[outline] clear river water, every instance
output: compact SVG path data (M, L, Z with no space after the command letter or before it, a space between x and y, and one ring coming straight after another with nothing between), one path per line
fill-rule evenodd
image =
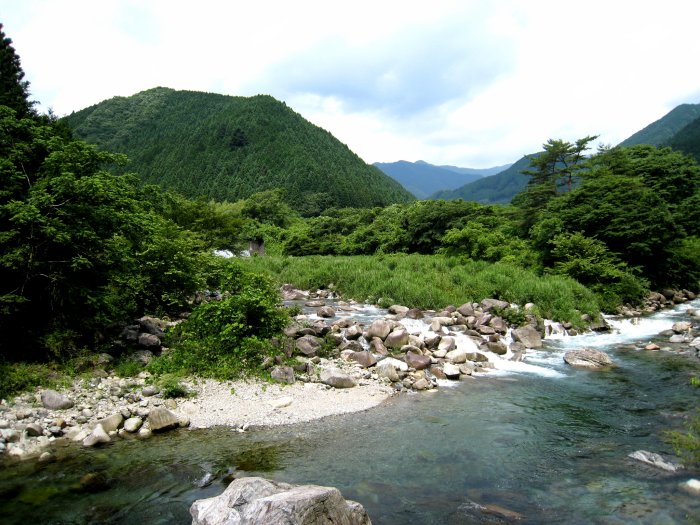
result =
M676 428L698 407L698 391L688 380L700 371L699 360L666 352L643 351L640 346L657 339L657 334L685 316L687 306L700 307L700 300L643 319L638 323L616 320L614 333L547 339L546 350L526 353L525 364L497 363L497 371L426 393L401 395L370 411L298 425L239 433L226 429L182 430L154 437L148 441L120 440L101 448L62 447L56 451L56 462L0 463L0 524L189 524L189 506L194 500L220 494L232 476L258 475L294 483L311 483L338 487L345 497L363 503L374 524L542 524L667 524L700 522L700 498L680 490L679 484L700 472L671 474L627 458L629 453L641 449L672 455L671 447L660 438L663 429ZM602 373L571 369L561 360L565 349L586 346L608 350L617 366Z

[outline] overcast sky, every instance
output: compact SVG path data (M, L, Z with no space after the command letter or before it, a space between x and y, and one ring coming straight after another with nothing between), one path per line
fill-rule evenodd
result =
M509 163L538 149L549 138L572 140L591 134L600 134L599 142L614 145L684 102L700 103L699 31L700 1L558 0L411 1L205 0L182 2L174 0L0 0L0 21L19 54L34 98L61 116L115 96L126 96L157 86L239 95L271 94L314 123L330 131L366 161L425 160L432 163L481 168Z

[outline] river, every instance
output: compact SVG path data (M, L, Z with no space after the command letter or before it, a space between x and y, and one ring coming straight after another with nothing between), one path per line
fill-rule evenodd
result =
M628 454L638 449L673 454L660 435L665 428L677 428L698 406L698 390L690 384L690 377L700 373L699 360L669 352L644 351L640 347L652 340L665 341L656 335L684 317L687 306L700 307L700 300L644 318L640 322L614 321L614 333L548 338L545 350L527 353L524 364L496 363L497 371L441 388L435 392L401 395L367 412L274 429L237 433L227 429L185 430L154 437L146 443L126 439L98 449L60 448L55 462L4 464L0 472L0 521L4 524L46 523L63 524L188 524L191 501L221 493L229 476L258 475L289 482L331 485L366 506L374 524L454 524L547 523L654 524L697 523L700 518L700 499L678 488L691 473L670 474L627 458ZM583 345L609 351L617 366L607 371L595 372L571 369L562 362L564 350Z

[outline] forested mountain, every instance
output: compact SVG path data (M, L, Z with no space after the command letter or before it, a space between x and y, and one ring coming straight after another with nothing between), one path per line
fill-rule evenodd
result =
M283 188L288 202L301 213L311 215L333 206L382 206L393 203L410 201L414 198L398 183L373 166L369 166L328 132L310 123L284 104L270 96L235 97L209 93L175 90L159 87L127 97L115 97L64 117L77 137L97 145L100 149L128 154L130 161L124 169L137 173L145 180L189 196L234 201L264 190Z
M437 166L424 161L410 162L404 160L390 163L374 163L374 165L401 184L418 198L424 199L441 190L451 190L480 179L485 176L492 175L505 169L509 166L505 166L483 169L462 168L454 166Z
M692 156L700 163L700 117L694 120L673 136L666 144L677 150Z
M436 192L431 198L449 200L460 199L482 203L509 203L513 197L525 188L528 182L528 177L521 172L529 168L530 161L528 156L524 156L505 170L495 175L487 176L453 190Z
M673 109L663 117L647 126L620 143L621 146L630 146L640 144L647 144L656 146L667 144L673 137L677 133L697 118L700 118L700 104L682 104Z

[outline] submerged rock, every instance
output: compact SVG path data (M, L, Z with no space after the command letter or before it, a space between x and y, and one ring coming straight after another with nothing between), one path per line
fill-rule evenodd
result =
M639 450L627 455L631 458L670 472L675 472L684 468L682 465L668 461L659 454L642 450Z
M611 359L606 353L592 349L580 349L566 352L564 356L564 361L571 366L593 369L603 368L612 365L613 363Z
M220 496L195 501L189 509L193 519L192 525L264 525L334 525L371 525L371 521L362 505L356 502L345 500L337 488L312 485L292 485L255 477L235 479Z

